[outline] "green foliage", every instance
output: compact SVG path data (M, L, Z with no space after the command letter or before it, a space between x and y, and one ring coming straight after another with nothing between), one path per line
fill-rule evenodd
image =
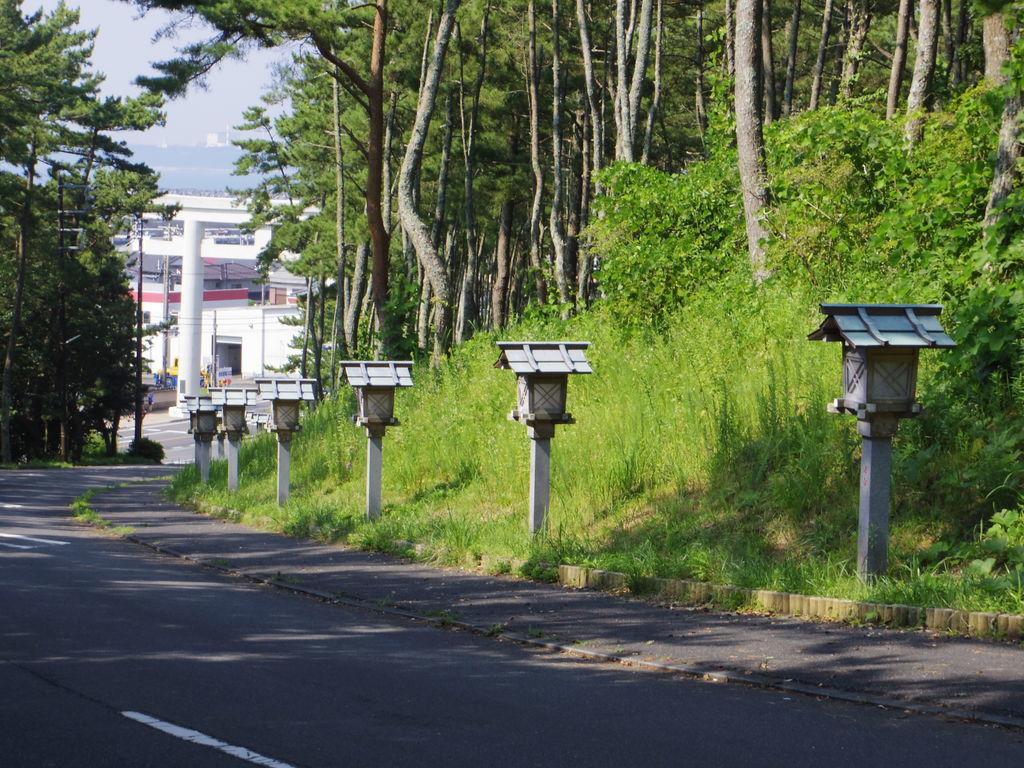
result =
M362 518L364 436L346 420L354 405L346 392L310 413L293 453L294 498L281 510L273 504L273 441L262 436L243 449L242 491L229 496L216 469L212 487L201 489L188 471L176 478L172 491L243 509L251 522L408 554L411 541L424 559L472 565L485 555L525 565L525 574L549 577L551 563L567 562L622 571L637 590L657 575L866 600L1019 612L1024 610L1020 585L1021 510L1013 511L1024 486L1024 436L1020 260L1023 227L1005 225L987 234L980 229L999 105L986 90L964 93L947 112L934 116L921 142L908 153L900 129L857 105L819 110L775 125L766 133L774 199L769 250L774 276L760 287L750 280L734 162L725 148L676 175L637 165L617 165L601 176L607 196L590 225L606 299L594 312L565 321L542 311L529 312L503 338L588 338L595 375L572 377L568 401L578 424L559 430L554 445L552 502L546 531L530 538L525 525L528 445L521 426L502 421L513 400L513 376L493 369L495 337L481 333L436 370L416 369L416 388L398 393L400 428L388 430L384 516L373 523ZM839 347L805 341L820 319L815 303L846 300L945 303L943 321L960 345L955 351L923 351L918 391L927 413L903 423L894 447L890 572L869 587L854 572L859 442L852 419L826 414L825 405L840 393ZM1005 220L1016 221L1018 198L1011 197Z
M115 454L118 418L130 409L134 312L124 275L124 258L114 250L110 238L124 227L124 216L144 210L157 191L155 176L147 167L131 164L130 153L113 133L149 127L162 120L159 98L149 94L133 99L101 98L97 91L101 78L88 68L94 32L78 30L78 13L61 4L51 13L21 14L21 1L9 0L0 5L0 253L0 332L5 340L1 449L8 459L26 460L59 454L63 460L79 460L91 432L103 433L109 455Z
M128 454L135 457L147 459L159 464L164 459L165 455L164 447L159 443L153 440L143 437L138 440L133 440L128 449Z
M666 174L641 164L617 164L601 174L607 197L597 203L599 214L589 229L595 253L601 260L596 274L616 314L617 322L643 328L651 323L663 325L672 314L704 286L722 278L734 263L731 254L740 250L737 232L742 232L741 210L735 205L733 190L736 184L735 156L731 153L696 165L683 174Z

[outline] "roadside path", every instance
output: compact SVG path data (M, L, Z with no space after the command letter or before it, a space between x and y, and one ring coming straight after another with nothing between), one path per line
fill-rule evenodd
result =
M162 499L158 483L119 488L96 496L91 503L99 514L116 525L133 528L132 540L220 569L320 596L363 604L369 609L395 611L574 652L680 671L714 680L729 680L811 694L960 717L1024 728L1024 646L990 640L947 636L942 633L844 625L656 606L596 592L413 564L391 556L346 549L265 532L187 511Z

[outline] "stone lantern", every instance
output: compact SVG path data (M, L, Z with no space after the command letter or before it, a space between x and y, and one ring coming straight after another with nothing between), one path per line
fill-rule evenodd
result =
M217 428L218 409L212 402L208 395L185 395L182 399L184 406L190 414L190 427L189 432L193 435L195 443L195 462L199 470L201 480L204 484L209 482L209 474L211 454L211 444L216 434Z
M823 304L819 306L826 318L817 330L808 336L809 340L838 341L843 344L843 396L829 404L830 412L857 416L862 443L857 567L859 576L866 581L886 571L887 563L892 439L897 432L899 419L919 416L923 409L916 399L916 386L920 348L948 348L956 345L937 321L943 307L934 305Z
M529 530L534 534L543 526L550 499L550 441L557 425L576 423L566 409L567 382L570 374L588 374L593 372L584 353L590 342L497 342L502 352L494 367L512 370L517 376L517 392L516 407L509 415L509 419L525 424L531 443L531 468Z
M412 363L408 361L344 361L340 363L347 382L356 390L358 411L353 420L357 425L365 428L368 440L367 451L366 505L367 518L376 519L381 511L382 461L382 439L388 426L398 426L400 422L394 416L394 402L395 392L398 387L411 387L413 383L411 372Z
M278 442L278 473L277 498L279 506L284 504L289 495L291 440L293 434L301 429L299 422L301 403L316 400L316 379L268 378L258 378L254 380L258 388L260 397L271 402L272 406L271 431L276 433Z
M234 491L238 490L238 451L242 436L248 432L246 407L256 404L256 390L244 388L217 388L209 388L212 403L220 409L221 422L219 435L226 437L227 445L228 476L227 485L229 490Z

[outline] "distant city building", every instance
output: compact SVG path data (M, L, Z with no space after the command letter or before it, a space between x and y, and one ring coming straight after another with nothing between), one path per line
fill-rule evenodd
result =
M251 233L243 232L236 223L244 210L229 196L169 193L155 200L158 205L178 205L182 216L192 215L214 224L205 228L202 244L203 276L203 306L201 336L202 368L217 369L217 379L259 376L285 364L291 352L290 343L298 329L287 321L298 318L297 297L306 291L305 280L288 272L284 267L274 266L265 280L256 269L258 254L270 240L270 227L263 227ZM146 217L143 227L142 248L142 303L144 326L156 326L176 317L181 307L182 261L185 249L183 221ZM177 327L149 336L143 353L154 376L176 375L180 354ZM125 254L133 299L138 285L138 238L119 237L114 242Z

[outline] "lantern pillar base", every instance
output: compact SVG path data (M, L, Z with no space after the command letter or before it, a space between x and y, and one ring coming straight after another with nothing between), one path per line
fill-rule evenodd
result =
M204 485L209 483L209 479L211 455L211 441L206 435L196 440L196 457L201 481ZM207 439L202 438L207 437Z
M278 432L277 455L278 464L277 485L277 502L279 506L284 505L290 496L290 469L291 447L291 433Z
M238 490L238 456L240 439L240 435L229 435L226 436L227 443L226 445L228 469L227 482L228 490L233 492Z
M380 517L382 506L382 453L384 428L374 429L367 427L367 437L366 500L366 515L368 519L373 520Z
M551 442L550 437L554 431L554 426L550 425L550 434L538 434L537 428L530 428L531 447L530 501L529 518L529 530L531 534L535 534L543 527L550 502L550 470Z
M892 436L895 432L895 426L890 429L890 425L879 425L875 435L864 435L862 442L857 563L858 575L862 581L869 582L886 571L889 534L889 514L892 448ZM871 426L871 422L858 422L864 424Z

